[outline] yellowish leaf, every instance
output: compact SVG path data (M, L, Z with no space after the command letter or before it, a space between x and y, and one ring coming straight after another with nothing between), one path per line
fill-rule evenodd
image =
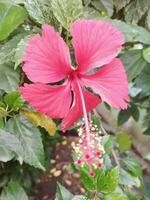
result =
M48 133L50 136L54 136L56 131L56 125L52 119L45 115L41 113L30 111L26 110L22 110L22 113L37 127L39 126L44 128Z

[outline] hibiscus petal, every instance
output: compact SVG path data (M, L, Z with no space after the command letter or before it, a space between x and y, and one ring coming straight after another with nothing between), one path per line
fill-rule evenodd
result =
M81 72L87 72L96 67L99 67L105 64L107 64L116 57L120 50L122 45L124 42L123 34L120 32L114 27L108 23L103 21L89 20L77 20L73 25L71 29L71 34L73 37L73 46L75 50L75 56L77 61L78 69Z
M128 85L127 78L124 67L121 61L119 61L121 60L116 58L110 63L104 66L96 73L92 75L81 75L81 77L80 77L83 84L88 87L92 88L92 90L100 95L102 100L105 101L111 106L118 108L126 109L127 107L127 101L129 101L128 92Z
M26 51L23 57L25 64L23 68L24 71L28 77L32 82L38 82L45 83L56 82L62 80L68 73L72 71L70 65L71 67L71 63L69 49L62 38L60 37L59 33L55 32L53 28L51 26L47 25L43 25L42 30L42 36L41 38L38 34L31 38L27 46Z
M22 97L38 111L47 115L53 118L63 118L69 111L69 110L71 103L72 97L71 93L70 86L69 84L65 84L60 86L54 86L37 83L33 84L24 84L24 87L20 87L20 90L22 94Z
M73 89L74 91L74 101L72 106L69 112L65 118L63 119L62 124L62 130L65 131L66 131L66 129L79 119L83 114L83 110L82 105L80 93L77 85L74 85ZM100 102L101 104L101 99L96 96L83 89L82 90L85 102L86 107L86 111L88 112L95 108Z

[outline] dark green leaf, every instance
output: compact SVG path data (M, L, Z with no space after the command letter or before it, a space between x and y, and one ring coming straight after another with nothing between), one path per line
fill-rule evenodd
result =
M123 159L123 161L127 167L128 169L133 175L138 177L142 175L142 169L140 165L137 161L130 158L127 158Z
M10 160L15 157L16 159L20 161L21 164L23 160L23 149L22 149L20 141L19 142L18 138L2 129L0 129L0 161L6 162Z
M140 113L138 108L135 104L131 104L130 111L131 109L131 114L135 121L138 121L140 116Z
M0 89L2 89L7 92L10 92L16 90L18 88L19 80L19 75L18 71L16 71L12 68L14 67L9 64L1 64L0 67Z
M21 143L24 153L24 161L29 164L41 169L44 170L44 154L41 136L39 130L35 127L34 127L32 123L28 121L26 117L22 116L16 116L8 121L6 125L6 130L10 131L10 132L18 138Z
M57 187L56 196L55 200L72 200L73 196L73 194L71 193L64 187L60 184L58 182Z
M119 148L120 152L124 152L130 150L131 148L131 143L132 145L131 140L131 139L129 135L125 133L120 133L122 134L118 134L116 138L117 143L119 144Z
M127 72L129 82L130 81L131 81L141 73L141 72L147 64L145 60L143 59L142 50L130 50L128 51L123 53L120 57L123 62Z
M28 200L28 198L24 190L20 185L20 184L16 182L12 182L12 180L3 190L1 195L0 200Z
M131 114L132 114L130 109L129 108L126 110L120 110L118 116L118 126L120 126L126 122L128 122L126 121L130 118Z
M7 106L8 104L8 107L14 109L16 111L21 107L23 106L24 102L21 98L19 93L15 91L10 93L9 93L4 96L4 101Z
M148 128L142 133L145 135L150 135L150 128Z
M106 195L105 195L103 199L104 200L128 200L128 197L126 195L118 193L114 193Z
M23 7L10 3L9 3L6 1L1 1L0 4L0 40L3 40L8 37L10 33L24 21L27 16L25 9Z

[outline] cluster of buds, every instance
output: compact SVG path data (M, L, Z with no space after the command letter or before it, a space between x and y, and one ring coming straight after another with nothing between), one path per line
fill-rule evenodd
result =
M101 132L96 125L93 124L91 120L89 123L89 132L88 136L84 125L82 126L78 129L78 133L80 138L77 144L74 143L73 145L73 149L74 149L77 155L77 158L75 162L78 165L82 167L84 167L84 165L87 165L89 168L89 174L90 176L94 176L94 169L98 169L97 168L101 169L103 166L103 158L104 150L101 144Z

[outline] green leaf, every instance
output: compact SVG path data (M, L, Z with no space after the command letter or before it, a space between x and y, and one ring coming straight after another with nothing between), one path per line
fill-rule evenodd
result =
M150 10L149 8L147 15L147 22L146 20L148 28L150 31Z
M143 56L145 60L149 63L150 63L150 47L143 49Z
M142 133L145 135L150 135L150 128L148 128Z
M122 21L118 20L106 20L108 21L118 28L124 35L126 40L126 42L136 42L136 41L146 44L150 44L150 34L145 28L135 25L126 23Z
M7 38L11 32L19 26L24 21L27 16L26 10L22 7L17 5L2 1L0 3L0 40L3 40Z
M126 122L128 122L126 121L130 118L131 114L132 114L130 109L129 108L126 110L120 110L118 116L118 123L117 121L118 125L119 126L120 126Z
M147 64L147 63L143 58L142 50L130 50L120 55L120 57L123 62L127 72L129 82L130 81L131 81L141 73L141 72Z
M133 187L131 186L140 187L141 184L139 178L131 175L130 173L121 168L120 173L120 182L119 183L128 187Z
M131 193L127 193L128 199L129 200L138 200L135 195Z
M124 1L117 0L113 0L114 5L117 10L117 12L126 6L130 1L131 0L122 0Z
M140 112L139 111L138 106L134 105L136 104L131 104L130 111L131 109L131 114L135 121L138 121L140 116Z
M71 200L73 198L73 194L71 193L64 187L60 184L58 182L57 187L56 196L55 200Z
M118 185L119 179L119 169L120 168L116 167L114 168L110 171L109 171L104 174L100 175L97 179L97 191L105 193L109 193L114 191Z
M28 36L27 36L20 40L21 41L17 44L17 48L15 50L14 58L15 64L15 68L14 66L15 70L18 66L19 65L22 63L22 57L24 52L26 48L27 43L29 39L31 36L32 35Z
M128 169L133 175L138 177L141 176L142 176L142 169L139 163L137 163L139 162L130 158L126 158L124 159L123 160L123 161Z
M10 160L15 157L21 164L23 161L23 149L22 149L20 141L19 142L18 138L2 129L0 129L0 161L6 162Z
M105 7L106 11L110 17L111 16L113 15L113 0L100 0L104 7Z
M25 0L25 6L31 18L33 19L38 23L43 24L47 23L52 25L56 27L54 28L58 28L59 24L55 17L54 16L53 12L52 11L51 4L51 0Z
M95 178L96 177L92 177L89 175L89 171L88 168L84 167L80 169L80 176L82 181L84 185L88 190L92 191L96 189Z
M44 170L44 152L42 142L41 135L39 131L36 127L34 127L32 123L28 121L26 117L20 115L10 119L9 120L6 125L6 130L10 131L10 132L18 138L21 143L24 153L24 161L29 164L41 169Z
M3 128L5 124L4 123L3 117L2 119L0 116L0 128Z
M20 33L16 35L11 39L6 42L2 45L0 47L0 64L6 63L14 60L14 56L18 42L27 34L25 31L24 33Z
M130 2L125 8L125 20L128 22L136 24L141 18L148 9L150 5L150 1L148 0L140 1L142 0L134 0Z
M19 84L19 77L20 79L19 74L17 70L16 72L10 64L0 64L0 89L2 89L7 92L9 92L13 91L17 89Z
M9 93L4 96L4 101L7 106L8 104L8 107L14 109L16 111L21 107L22 107L24 103L23 99L20 98L20 94L18 92L14 91L14 92Z
M53 13L56 18L61 24L62 26L68 30L69 30L70 27L72 23L82 15L82 8L83 10L82 4L82 0L51 0L51 4Z
M117 193L113 193L111 194L105 195L103 199L104 200L128 200L127 196L123 194Z
M124 152L130 150L131 148L132 142L131 144L131 139L129 135L125 133L120 133L122 134L118 134L116 138L117 143L119 144L119 148L120 152Z
M20 185L19 183L11 181L3 190L1 195L0 200L28 200L28 198L24 190Z
M110 154L111 151L113 147L113 143L112 136L108 135L107 135L103 137L102 140L102 144L104 147L105 152L108 154Z
M146 95L150 95L150 64L147 64L147 65L141 73L137 78L135 82L136 82L136 85L137 87L142 89L142 93Z

